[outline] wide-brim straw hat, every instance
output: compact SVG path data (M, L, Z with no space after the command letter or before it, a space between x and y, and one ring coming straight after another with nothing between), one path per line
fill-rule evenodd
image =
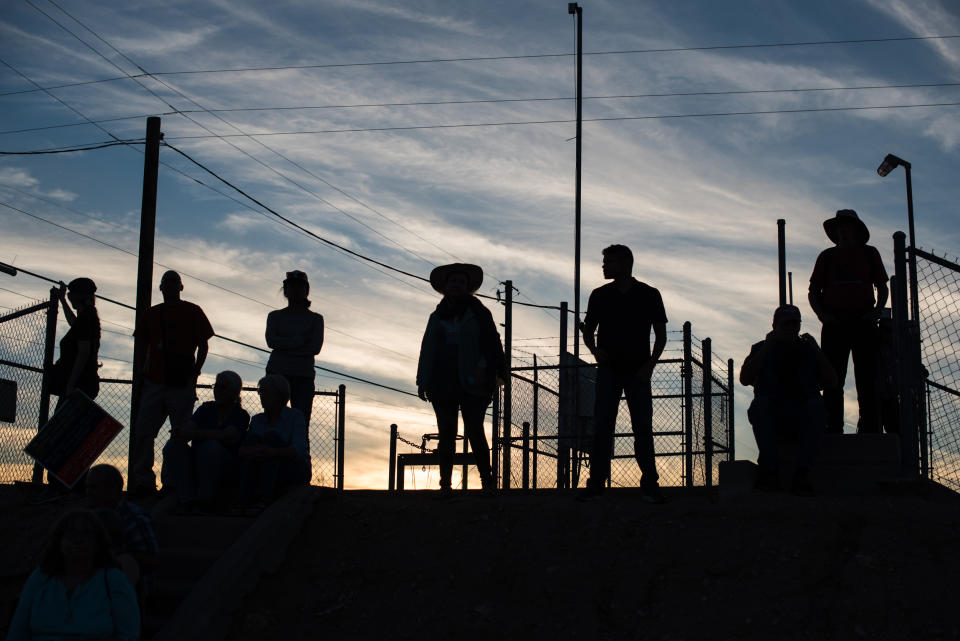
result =
M458 272L466 275L468 280L467 290L472 294L477 291L483 283L483 273L482 268L474 264L458 263L452 263L434 268L430 275L430 282L432 286L438 293L445 294L444 289L448 278L450 274Z
M843 209L837 211L834 217L823 222L823 227L829 239L836 244L838 242L837 237L837 230L840 224L845 222L853 224L860 234L862 243L866 244L869 240L870 235L869 230L853 209Z

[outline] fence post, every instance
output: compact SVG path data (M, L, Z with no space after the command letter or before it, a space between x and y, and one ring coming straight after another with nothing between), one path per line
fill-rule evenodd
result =
M538 462L539 442L538 435L539 405L539 384L537 355L533 354L533 361L534 365L533 376L534 383L533 388L533 422L532 426L533 430L532 473L533 477L532 482L533 488L537 489Z
M506 379L504 383L502 412L503 420L503 466L502 489L509 489L511 481L511 468L512 446L511 432L512 420L512 295L513 291L512 280L505 280L504 345L506 364Z
M395 488L396 464L398 426L395 424L390 424L390 431L389 454L389 467L388 490L393 491Z
M501 448L500 429L500 402L501 392L499 388L494 390L492 406L492 449L491 464L495 487L500 473L500 457L499 453Z
M688 321L683 324L683 370L682 374L684 385L684 438L685 442L684 451L684 472L685 484L688 488L693 486L693 418L692 375L692 347L691 342L692 338L691 323Z
M705 469L704 474L706 487L712 487L713 444L712 423L712 360L711 347L712 343L710 337L702 340L703 380L703 395L702 399L703 407L702 413L704 425L704 461Z
M530 462L529 458L530 452L530 422L524 421L522 425L522 451L523 455L522 462L522 489L529 489Z
M49 418L50 401L49 380L50 372L52 371L58 312L59 292L58 288L54 287L50 289L50 296L46 313L46 320L44 349L43 372L41 382L41 391L38 416L38 432L47 422ZM43 477L43 467L35 461L33 468L32 483L42 483Z
M565 382L569 372L563 366L565 356L567 352L567 326L568 304L565 300L560 306L560 348L558 378L559 384L558 409L558 438L556 484L558 489L569 488L570 453L568 437L569 437L569 417L565 409L566 407L564 395L568 387Z
M462 465L461 476L461 486L462 490L468 490L468 480L469 466L466 462ZM464 455L468 454L468 441L469 441L468 437L464 434L462 451Z
M735 424L734 419L735 415L734 410L734 377L733 372L734 366L734 362L731 357L727 362L728 400L727 406L728 408L728 460L735 460Z
M338 474L337 489L342 491L344 488L344 483L345 439L345 393L346 387L344 383L338 386L338 429L337 468Z
M894 328L894 344L897 355L896 364L897 385L900 402L900 412L901 461L905 470L916 474L918 457L916 433L918 426L916 420L913 377L919 374L913 366L910 332L910 323L907 317L905 234L899 231L893 234L894 244L895 274L892 280L892 312Z

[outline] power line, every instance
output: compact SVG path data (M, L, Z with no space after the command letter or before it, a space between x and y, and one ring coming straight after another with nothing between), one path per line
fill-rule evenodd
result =
M104 143L93 146L64 148L46 150L24 151L0 151L0 155L33 155L56 154L69 153L87 151L100 149L117 146L127 146L132 145L145 144L145 140L139 140L133 139L131 140L119 140L115 142ZM89 123L80 123L84 125Z
M136 258L138 254L92 236L62 225L0 201L0 206L6 207L17 212L63 230L70 232ZM177 270L180 274L225 292L259 304L272 310L276 310L276 307L265 302L204 279L184 271ZM401 353L368 340L353 335L335 328L327 327L327 330L344 336L351 339L397 355L407 359L413 359L409 355ZM164 269L175 269L174 267L154 261L156 265Z
M342 63L266 66L257 67L162 71L83 81L0 93L0 97L30 93L47 89L58 89L152 76L166 76L292 70L322 69L442 63L537 59L571 57L576 54L566 52L538 54L494 56L476 56L470 57ZM926 36L797 42L768 43L690 47L659 48L584 52L584 56L690 52L700 51L798 47L855 44L861 44L937 40L960 38L960 35L934 35Z
M582 122L601 122L693 118L733 116L852 111L890 109L924 108L960 105L960 101L933 103L847 107L827 107L771 110L727 112L706 112L702 113L584 118ZM270 132L251 134L255 136L282 136L324 134L444 129L559 124L568 124L576 121L571 119L553 119L548 120L491 122L380 127ZM186 135L167 138L170 140L189 140L204 139L212 137L203 135ZM224 134L216 137L238 137L240 134Z
M315 369L381 388L416 397L415 393L379 383L332 369L314 365ZM256 351L269 354L270 350L219 334L215 334L216 337L222 340L252 349ZM54 284L59 284L60 282L49 277L30 271L18 266L18 271ZM135 307L117 301L97 294L97 298L117 305L135 311Z
M323 198L318 194L227 140L220 139L249 158L360 225L428 264L433 264L421 255L360 220L341 208ZM424 238L321 177L259 140L252 137L235 125L215 113L207 112L264 148L270 151L326 185L425 242L432 243ZM47 1L143 73L148 73L141 66L53 0ZM126 74L124 70L48 14L37 7L29 0L24 0L32 7L59 26L121 72ZM205 111L205 107L159 78L154 78L157 82ZM172 109L177 109L137 79L133 80L156 98ZM212 135L217 136L214 132L199 122L178 110L180 114Z
M439 106L572 101L575 97L532 97L489 99L472 99L405 102L371 103L228 108L218 109L188 109L150 114L142 114L103 119L92 121L99 124L146 118L152 115L161 116L201 113L215 114L220 113L325 110L422 106ZM944 82L940 83L924 83L830 87L707 91L678 92L584 96L583 100L598 100L639 99L673 97L699 97L745 95L761 95L781 93L803 93L872 90L957 87L960 83ZM91 123L81 122L0 131L0 135L6 135L84 126Z

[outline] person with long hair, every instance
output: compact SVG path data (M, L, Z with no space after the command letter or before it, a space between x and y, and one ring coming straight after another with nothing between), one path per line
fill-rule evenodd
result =
M96 284L90 278L77 278L65 286L61 284L59 295L65 318L70 328L60 341L60 356L54 367L51 390L58 397L57 408L61 405L67 396L77 388L93 399L99 394L98 357L101 335L101 326L95 303Z
M8 641L37 641L58 639L135 641L140 635L140 617L135 590L118 566L111 553L111 544L105 528L92 510L81 509L66 513L53 527L38 568L27 579L7 634Z
M290 406L302 413L309 428L315 389L314 357L321 351L324 339L324 316L310 310L311 302L308 298L310 287L307 274L300 270L287 272L283 285L283 292L288 302L285 308L268 313L265 336L267 345L272 349L266 368L266 373L280 375L286 379L290 388Z
M439 435L438 448L441 492L451 491L453 458L458 427L458 413L462 414L465 434L473 451L483 488L488 491L493 490L495 486L491 470L490 455L483 425L486 409L499 382L506 378L505 359L502 344L490 311L474 295L483 281L483 270L477 265L456 263L435 268L430 275L431 286L444 296L429 318L422 342L417 374L418 394L422 400L431 402L436 415Z
M207 512L215 508L220 497L218 491L223 481L236 466L237 451L250 422L250 415L241 407L240 398L242 379L237 373L228 370L218 373L213 388L214 400L201 404L187 423L173 432L163 451L164 461L172 476L181 508L187 512Z

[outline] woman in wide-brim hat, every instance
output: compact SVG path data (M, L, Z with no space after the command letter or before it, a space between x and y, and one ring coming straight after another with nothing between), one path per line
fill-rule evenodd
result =
M455 263L434 268L430 276L431 286L444 296L430 317L423 337L417 373L418 393L421 399L431 401L436 415L439 435L438 452L440 459L440 484L442 492L450 490L459 412L463 416L465 434L471 445L483 487L492 490L494 485L490 464L490 453L483 427L486 410L498 385L506 377L503 347L491 313L474 294L483 282L483 269L473 264Z

